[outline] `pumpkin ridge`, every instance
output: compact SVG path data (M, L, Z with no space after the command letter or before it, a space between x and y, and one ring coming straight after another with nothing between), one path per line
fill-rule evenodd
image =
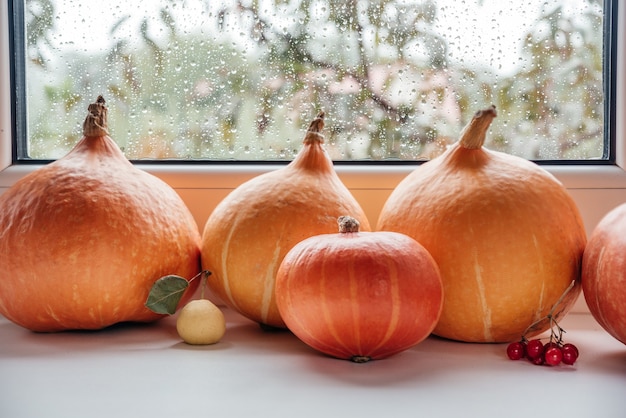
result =
M281 246L277 244L270 262L269 261L269 266L266 270L266 276L264 280L264 287L261 306L261 318L264 324L268 322L271 306L274 299L274 288L275 280L274 282L275 272L278 267L278 263L280 262Z
M533 319L536 321L540 319L543 315L543 311L547 308L544 305L544 301L546 290L546 283L542 281L541 285L541 289L539 293L539 297L537 306L538 308ZM540 275L545 269L544 259L541 255L541 252L537 238L535 233L533 233L532 236L534 247L537 251L537 262L538 268Z
M485 341L490 341L494 338L491 333L492 321L492 313L487 302L486 290L482 275L482 270L476 249L474 249L474 276L476 283L480 305L483 312L483 332Z
M601 292L595 291L595 307L594 311L598 317L598 321L605 327L610 330L611 335L616 335L613 330L611 326L610 327L611 322L606 320L605 316L605 312L603 308L603 303L600 299ZM604 245L600 250L600 252L597 258L596 267L598 271L596 275L598 277L603 277L605 276L602 274L604 263L603 261L606 249ZM595 285L597 287L601 287L603 283L599 280Z
M228 262L229 250L231 243L232 238L238 226L237 220L234 220L230 228L222 245L221 258L220 256L221 266L221 273L219 278L221 281L223 288L223 292L220 292L221 295L223 293L235 309L241 309L233 296L232 291L230 286ZM213 274L216 278L217 278L217 275Z
M383 247L380 249L386 253L382 253L381 256L386 258L387 270L391 279L391 288L392 290L390 303L392 307L391 314L388 323L387 329L379 344L371 350L373 353L377 353L384 346L389 342L396 332L399 323L400 313L403 307L403 302L401 301L400 294L397 267L394 259L387 254Z
M329 307L327 294L328 290L327 285L328 278L326 269L327 261L325 257L320 267L320 286L322 293L320 296L320 300L324 317L324 322L329 332L337 344L341 346L341 350L337 350L343 352L344 356L352 351L346 343L342 339L333 322ZM320 251L320 253L324 253L327 251Z
M300 338L308 344L324 347L324 352L330 355L341 358L346 358L345 349L338 349L334 346L326 343L323 339L317 337L315 331L313 331L307 322L302 320L305 315L294 315L292 319L301 331ZM277 285L278 290L284 298L284 306L292 307L298 304L292 298L291 285L297 285L300 278L294 275L293 270L293 265L296 264L306 263L307 254L302 254L292 263L285 263L284 269L285 275L288 279L281 282ZM323 281L320 281L320 285L318 293L322 299L324 294L323 287Z
M362 345L363 344L361 330L358 324L358 319L360 316L360 308L359 304L351 304L351 321L353 325L352 328L354 331L355 336L354 337L355 347L353 347L350 354L360 356L370 354L364 352ZM347 273L349 285L350 296L351 300L359 300L359 279L356 275L354 263L350 262L348 266Z

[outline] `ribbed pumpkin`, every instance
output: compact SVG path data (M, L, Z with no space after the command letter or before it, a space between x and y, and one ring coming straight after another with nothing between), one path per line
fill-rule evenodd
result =
M293 247L284 258L277 273L276 290L277 306L288 328L305 343L318 351L337 358L360 362L389 357L416 345L430 335L440 315L443 301L443 290L439 270L432 257L420 244L406 235L394 232L359 232L359 224L354 218L343 216L338 219L340 233L318 235L305 239Z
M152 321L162 317L146 308L144 304L153 283L168 273L190 278L200 272L200 235L198 227L184 203L172 188L157 178L133 166L107 133L107 111L103 98L99 97L96 103L91 104L83 128L84 136L66 156L23 177L0 197L0 313L19 325L34 331L56 331L72 329L100 329L119 322L132 321ZM197 287L197 281L188 289L183 304Z
M320 133L324 125L324 113L320 112L311 123L303 141L303 147L289 164L281 168L258 176L240 185L218 204L206 222L202 238L202 266L213 273L208 277L208 287L229 306L243 315L261 324L276 327L285 326L276 306L274 291L276 272L285 254L297 243L310 236L336 231L336 219L343 214L350 213L361 222L363 230L370 230L368 221L361 207L336 174L332 161L324 148L324 136Z
M574 201L560 182L537 164L518 157L485 149L483 145L488 128L496 113L495 106L477 113L461 134L461 138L440 156L419 166L396 187L383 207L377 224L378 229L405 233L420 242L433 256L441 271L445 294L443 312L434 333L442 337L469 342L504 342L518 339L528 326L547 314L572 281L576 283L559 309L557 317L564 315L580 294L580 271L586 235L582 220Z
M626 204L621 204L605 215L596 226L591 234L583 256L582 285L585 300L592 315L603 328L616 339L626 344Z

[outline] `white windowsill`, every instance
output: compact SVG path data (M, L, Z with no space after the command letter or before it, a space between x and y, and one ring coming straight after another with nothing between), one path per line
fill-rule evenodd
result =
M311 349L288 332L262 332L258 325L225 308L227 331L221 342L211 346L191 346L184 344L176 334L174 316L150 325L122 325L98 332L43 334L32 333L0 317L0 415L8 417L150 417L154 418L204 416L227 417L398 417L402 416L429 417L551 417L586 418L591 417L622 418L626 407L626 353L624 345L610 336L587 314L568 315L560 324L567 330L565 339L579 347L580 357L574 366L534 366L525 360L513 361L506 359L505 344L466 344L431 337L411 349L387 359L358 364L327 357Z

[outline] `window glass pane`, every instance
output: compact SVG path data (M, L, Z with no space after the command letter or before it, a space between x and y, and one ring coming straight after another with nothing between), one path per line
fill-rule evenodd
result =
M603 8L602 0L413 0L243 0L239 1L109 0L25 0L28 155L21 157L37 159L59 158L78 141L87 105L101 93L108 102L111 134L130 159L290 160L299 148L304 129L319 109L327 112L325 133L328 150L335 160L411 160L432 158L454 140L475 111L495 103L500 114L491 126L487 147L537 160L548 159L581 160L602 158L604 153Z

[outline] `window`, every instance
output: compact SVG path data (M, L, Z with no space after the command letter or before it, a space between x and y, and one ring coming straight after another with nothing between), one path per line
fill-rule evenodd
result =
M86 106L101 93L108 101L111 135L131 159L238 161L291 160L299 148L304 129L319 109L327 111L326 137L329 151L335 161L379 162L412 161L432 158L457 138L462 127L477 109L495 104L500 112L490 131L487 147L539 161L596 162L610 160L612 36L612 12L617 2L597 0L535 0L513 1L487 0L356 0L336 2L327 0L251 1L159 1L15 0L13 6L15 34L17 96L23 96L17 116L17 161L46 160L62 157L79 139Z

